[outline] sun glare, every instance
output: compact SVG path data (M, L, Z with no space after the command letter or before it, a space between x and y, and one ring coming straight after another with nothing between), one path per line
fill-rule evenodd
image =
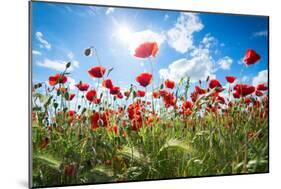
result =
M120 26L117 31L117 35L119 40L125 43L129 43L130 40L132 35L132 31L126 26Z

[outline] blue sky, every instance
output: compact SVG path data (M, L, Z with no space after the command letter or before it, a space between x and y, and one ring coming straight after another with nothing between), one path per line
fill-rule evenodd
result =
M95 86L96 82L87 74L87 70L93 66L98 64L95 56L87 57L83 54L85 48L93 45L97 48L102 65L108 69L112 67L114 68L110 76L114 84L127 89L131 83L137 85L134 78L143 71L151 71L148 60L136 58L132 54L137 44L146 41L156 41L160 47L157 56L153 59L154 73L154 80L156 84L167 78L177 81L183 76L191 76L192 87L197 84L199 79L204 80L209 75L213 78L217 78L225 86L225 75L234 75L245 83L252 84L267 82L268 58L268 22L267 17L203 13L198 14L173 11L117 8L50 3L32 2L32 55L33 83L46 81L50 75L58 73L63 69L66 62L71 61L72 63L70 78L68 83L73 90L73 84L82 81ZM247 67L243 64L242 59L247 48L255 49L263 57L257 64Z

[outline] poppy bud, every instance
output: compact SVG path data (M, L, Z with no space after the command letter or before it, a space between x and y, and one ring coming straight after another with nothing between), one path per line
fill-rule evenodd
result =
M69 68L71 66L71 62L69 62L66 64L66 68Z
M114 95L113 100L116 101L116 96L115 97Z
M100 119L98 120L98 124L100 127L103 126L103 121L104 120Z
M210 76L208 76L206 80L206 82L208 82L210 78Z
M92 54L92 48L91 47L86 49L85 50L84 52L85 56L91 56Z
M164 87L164 85L162 83L160 86L160 89L163 89Z
M87 109L85 108L84 108L81 113L81 115L85 113Z
M42 87L42 84L40 83L38 83L34 85L34 89L36 89Z
M81 107L81 105L78 105L78 111Z
M54 103L53 105L56 110L58 106L58 103Z
M60 96L61 92L60 90L57 90L57 96Z
M68 99L69 99L69 93L67 91L65 94L65 98Z

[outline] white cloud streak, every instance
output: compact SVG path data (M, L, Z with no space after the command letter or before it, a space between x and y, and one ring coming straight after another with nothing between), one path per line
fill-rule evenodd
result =
M35 37L36 35L36 39L40 42L40 47L45 48L49 50L51 49L51 44L45 39L44 38L43 34L42 33L38 31L37 33L36 31Z
M226 56L222 58L217 61L217 62L221 69L225 70L229 70L231 66L231 65L233 62L233 61L230 57Z
M67 63L66 61L56 60L52 60L46 59L42 62L37 62L37 65L43 67L51 69L62 72L63 71L65 70L65 67ZM72 65L70 68L67 69L70 71L74 70L73 69Z
M32 50L32 54L35 55L39 55L39 56L43 54L41 52L36 50Z

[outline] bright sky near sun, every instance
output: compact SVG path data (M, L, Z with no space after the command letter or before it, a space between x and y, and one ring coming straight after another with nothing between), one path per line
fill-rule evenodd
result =
M224 85L226 85L225 76L234 75L244 83L256 85L261 82L267 82L268 66L268 17L202 13L193 13L159 10L116 8L53 3L32 2L32 57L33 83L47 81L49 76L63 71L66 62L71 61L72 65L70 69L69 84L73 90L75 84L81 80L92 85L97 83L88 75L87 70L93 66L98 64L95 56L88 57L84 56L84 49L93 46L97 49L102 65L108 69L113 68L110 77L115 85L128 89L131 83L137 85L135 77L142 72L151 70L148 60L137 58L132 55L137 45L145 41L156 41L159 46L159 51L153 60L154 72L154 82L158 83L164 79L168 78L177 82L182 76L189 76L193 85L200 80L204 80L209 76L216 78ZM243 63L242 59L247 48L252 48L261 55L261 59L257 64L246 67Z

